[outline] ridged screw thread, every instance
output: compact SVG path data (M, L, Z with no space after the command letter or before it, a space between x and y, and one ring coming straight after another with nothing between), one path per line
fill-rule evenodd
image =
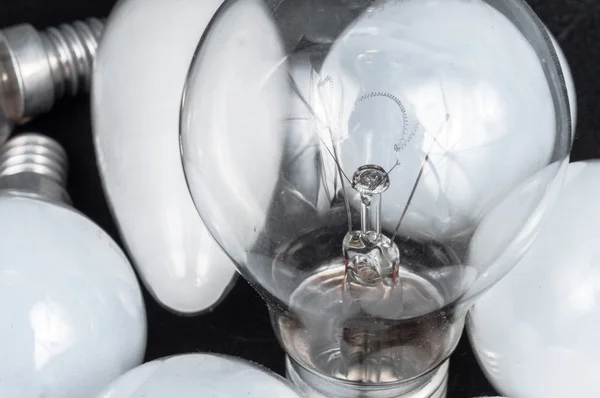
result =
M52 73L55 90L55 99L59 99L66 95L74 96L81 92L88 92L90 88L94 62L98 45L104 29L104 22L95 18L91 18L84 21L78 21L68 24L62 24L56 27L51 27L39 33L43 41Z
M62 187L66 187L68 172L68 160L66 152L62 146L56 141L46 136L35 133L26 133L14 137L6 142L0 151L0 179L4 177L11 176L22 173L31 173L44 176L52 180Z

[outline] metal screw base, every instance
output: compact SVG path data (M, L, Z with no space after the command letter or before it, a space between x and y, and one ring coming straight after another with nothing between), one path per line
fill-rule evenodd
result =
M72 24L64 24L57 27L52 27L40 33L47 55L47 60L51 69L54 85L54 99L59 99L65 94L74 96L83 91L88 92L90 87L94 61L99 40L103 32L104 24L98 19L92 18L85 21L77 21Z
M17 136L7 141L0 151L0 191L35 197L39 199L71 203L66 191L68 168L67 155L63 147L52 139L43 135L34 133L30 133Z
M288 356L286 356L286 377L308 398L431 398L446 398L447 390L449 362L447 361L442 364L430 374L404 384L393 387L388 387L380 385L356 385L340 383L311 372L305 369Z
M0 31L0 143L4 142L15 124L21 123L35 116L49 111L57 100L66 95L72 96L89 91L94 61L99 40L104 28L104 22L93 18L84 22L78 21L39 31L29 24L16 25Z

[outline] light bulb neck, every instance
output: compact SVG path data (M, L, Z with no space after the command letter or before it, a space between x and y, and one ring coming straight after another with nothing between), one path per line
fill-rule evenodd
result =
M308 398L342 398L353 397L376 398L446 398L447 394L449 360L445 361L432 371L416 379L403 383L388 385L346 383L326 377L305 368L288 356L286 356L286 377Z
M36 198L41 200L71 204L71 200L66 190L68 167L67 155L62 146L52 139L40 134L30 133L16 136L8 141L0 151L0 192Z

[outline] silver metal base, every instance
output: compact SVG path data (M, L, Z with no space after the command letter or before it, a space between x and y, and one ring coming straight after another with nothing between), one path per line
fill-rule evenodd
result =
M48 112L57 100L67 95L72 96L89 91L96 51L104 28L104 21L91 18L85 21L77 21L71 24L63 24L57 27L51 27L43 31L39 31L29 24L16 25L0 30L0 97L0 145L8 138L15 125L21 124L40 114Z
M0 151L0 190L3 195L7 193L70 205L71 202L66 190L68 167L67 155L63 147L57 142L50 138L40 134L32 133L27 133L15 137L6 142Z
M314 373L304 368L288 356L286 360L286 376L303 394L307 398L446 398L447 391L449 360L446 361L433 372L416 380L392 386L363 386L340 382Z

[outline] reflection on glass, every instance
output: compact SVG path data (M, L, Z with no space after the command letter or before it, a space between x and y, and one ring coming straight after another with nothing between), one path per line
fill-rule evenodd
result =
M192 196L207 227L269 303L274 327L290 359L288 373L297 384L305 383L325 396L365 396L365 389L396 388L398 396L421 387L451 353L461 334L465 311L477 295L505 274L525 251L535 235L540 217L558 188L568 155L571 131L568 102L550 39L524 2L468 0L345 1L340 2L236 0L222 7L200 45L188 79L182 110L181 131L183 162ZM322 375L322 385L308 379L307 373ZM514 217L497 217L510 208ZM325 387L328 382L345 391Z
M40 302L33 306L29 315L31 326L35 336L35 346L34 351L35 365L35 369L39 371L43 368L47 361L59 356L69 348L73 341L73 333L70 329L69 324L64 321L64 318L68 316L58 304L51 301Z

